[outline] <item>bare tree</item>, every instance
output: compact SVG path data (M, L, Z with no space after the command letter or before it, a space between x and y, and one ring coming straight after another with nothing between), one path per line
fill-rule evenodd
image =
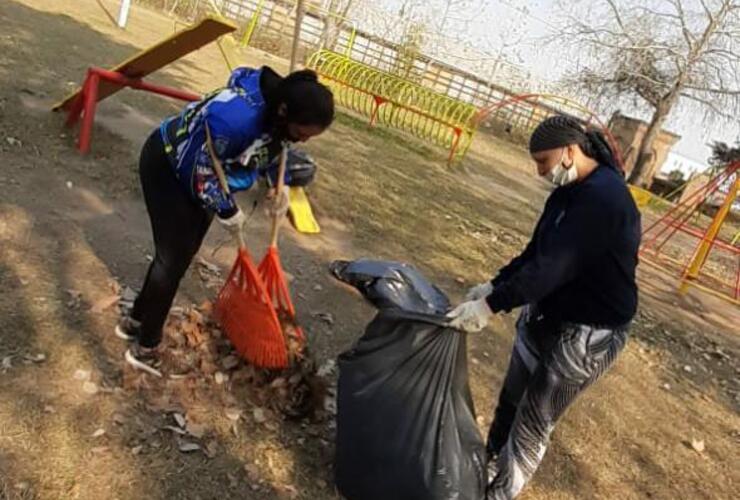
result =
M330 50L334 50L342 27L348 25L348 17L350 10L355 2L355 0L329 0L324 17L324 27L319 42L320 48L325 48Z
M630 176L630 182L644 186L650 183L647 169L653 150L653 143L669 115L679 102L687 104L686 109L702 111L707 122L717 119L736 120L740 109L740 0L601 0L602 9L590 12L593 2L580 2L583 16L570 16L569 25L559 36L571 40L580 51L582 68L571 81L587 92L602 99L619 100L630 97L651 107L652 116L639 149L635 165Z

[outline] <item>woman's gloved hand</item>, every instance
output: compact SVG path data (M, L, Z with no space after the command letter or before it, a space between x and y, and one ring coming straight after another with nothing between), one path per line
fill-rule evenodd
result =
M492 293L493 289L493 284L489 281L484 283L477 285L469 289L465 297L465 301L469 301L476 300L488 297Z
M237 237L241 234L246 223L246 217L243 211L239 208L237 208L237 211L231 216L227 218L218 218L219 221L225 229L229 231L233 235Z
M268 195L268 201L267 208L268 214L279 219L283 217L287 214L290 205L289 190L289 186L285 185L279 192L271 191Z
M493 313L490 308L485 298L468 301L462 303L446 315L449 320L450 318L449 327L471 333L477 332L485 328L492 317Z

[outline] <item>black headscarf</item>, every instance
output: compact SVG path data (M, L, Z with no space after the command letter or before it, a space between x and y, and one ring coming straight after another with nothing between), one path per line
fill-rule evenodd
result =
M577 144L585 154L602 165L618 169L617 162L613 151L602 133L595 129L585 129L577 119L563 115L555 115L544 120L534 131L530 139L529 147L530 153L535 153L567 146Z

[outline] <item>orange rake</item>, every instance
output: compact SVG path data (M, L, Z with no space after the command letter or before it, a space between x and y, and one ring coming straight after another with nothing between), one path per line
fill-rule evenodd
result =
M273 217L271 231L270 244L265 255L258 268L268 294L279 317L288 320L295 326L295 330L298 340L302 342L304 338L302 330L297 326L295 309L291 300L277 245L280 226L281 221L276 213ZM287 148L284 147L281 156L276 187L276 197L283 190L287 158Z
M255 266L249 253L245 246L241 245L235 262L224 286L218 296L215 306L216 318L239 353L253 365L266 368L285 368L288 364L287 348L280 322L267 289L258 270Z
M248 361L258 367L271 368L285 368L288 364L287 348L281 325L271 297L259 271L254 264L246 246L241 230L238 235L239 245L238 255L226 282L219 293L214 309L215 317L239 353ZM206 125L207 145L220 183L226 194L231 193L222 167L214 151L209 129Z

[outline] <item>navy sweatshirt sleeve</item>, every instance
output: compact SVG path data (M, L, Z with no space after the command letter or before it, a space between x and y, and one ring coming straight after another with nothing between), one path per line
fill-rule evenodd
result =
M520 260L521 264L504 279L500 280L487 301L493 312L508 311L525 304L537 302L574 279L582 267L591 263L606 251L611 238L615 208L610 200L599 197L598 192L586 186L568 186L557 190L552 195L541 218L534 238L525 251L526 259Z
M507 280L527 262L533 257L535 244L534 243L534 235L521 254L514 258L505 266L501 268L495 278L490 281L494 288L500 285ZM539 229L541 219L539 220L532 234L536 235Z

